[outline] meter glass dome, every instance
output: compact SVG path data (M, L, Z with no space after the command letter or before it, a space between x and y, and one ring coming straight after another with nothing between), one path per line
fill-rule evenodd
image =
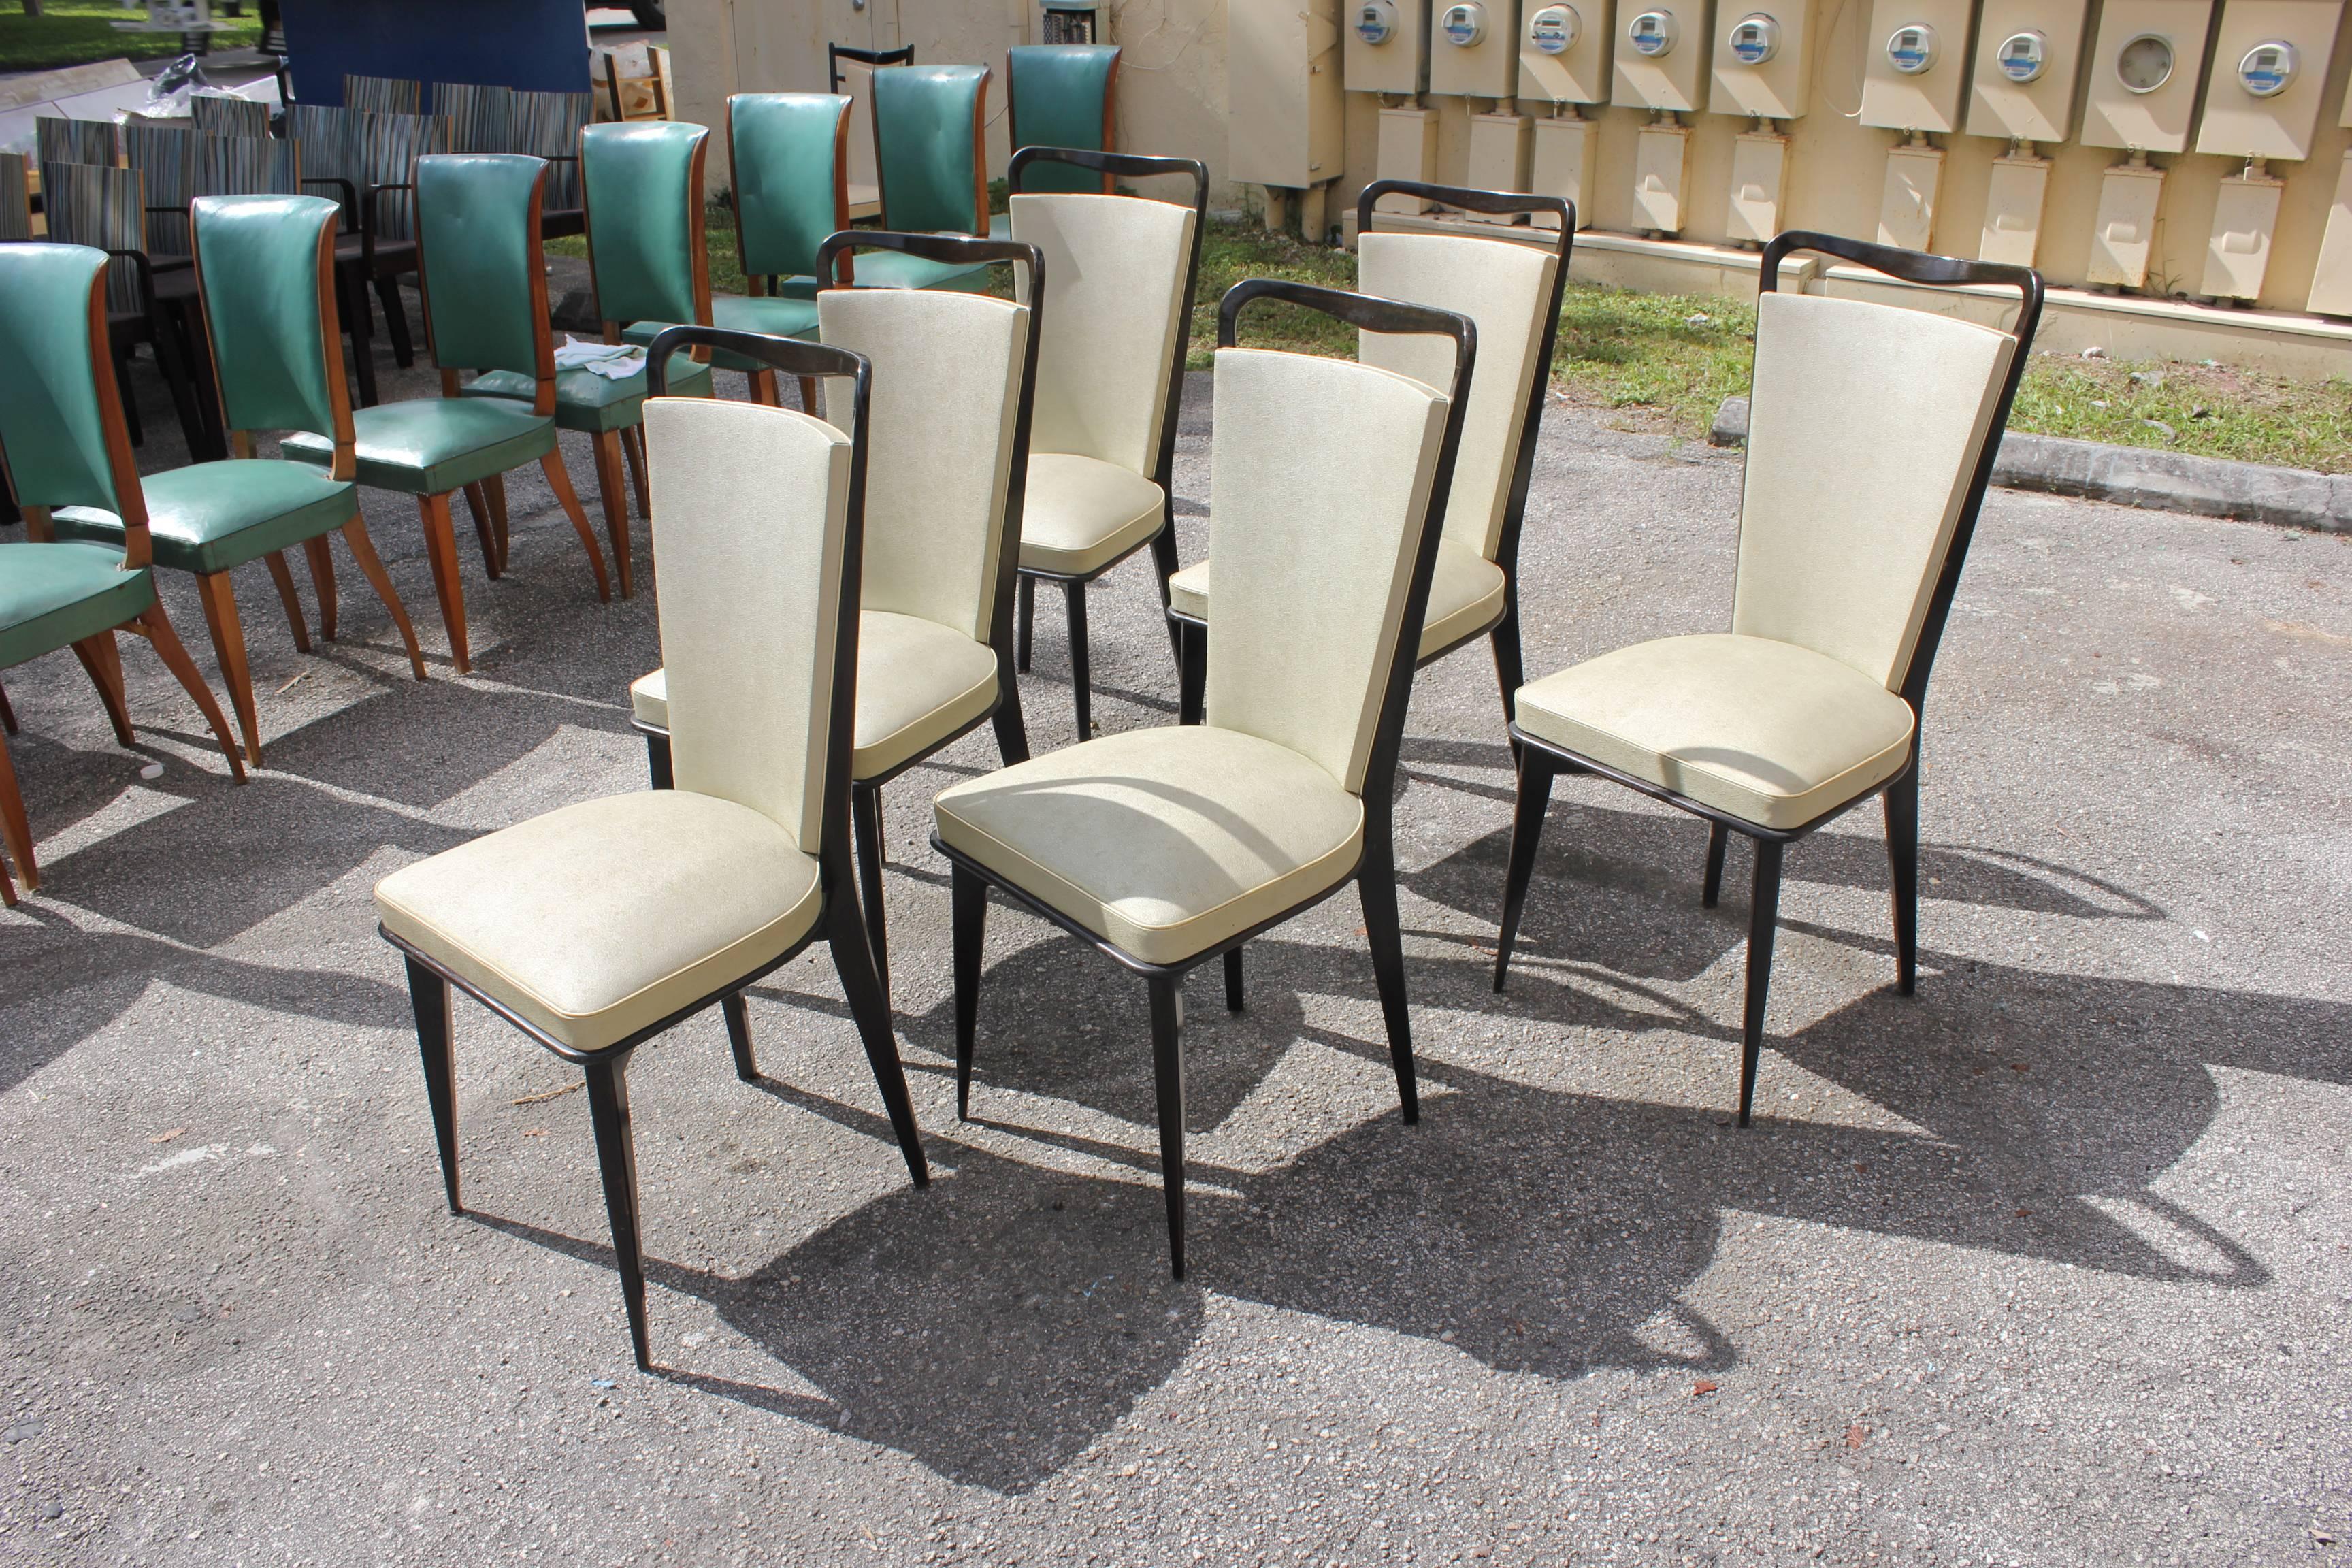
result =
M1637 15L1628 26L1628 39L1636 52L1646 58L1660 58L1670 53L1676 40L1677 31L1672 13L1661 10L1654 10Z
M2013 82L2021 85L2032 83L2042 75L2047 64L2046 40L2041 32L2029 30L2013 34L2001 41L1996 53L1996 63L2001 74Z
M1486 28L1484 7L1475 0L1468 0L1465 4L1453 5L1443 13L1440 30L1449 43L1461 47L1473 47L1484 39Z
M2117 54L2116 67L2118 79L2127 90L2143 94L2155 91L2168 82L2175 68L2175 52L2171 40L2158 34L2141 34L2128 40Z
M1554 56L1563 54L1575 46L1580 34L1580 17L1571 6L1554 5L1534 11L1528 18L1528 39L1539 53Z
M2292 44L2280 40L2270 40L2257 45L2243 56L2239 66L2239 79L2246 92L2259 98L2273 97L2284 91L2293 80L2298 63L2297 52Z
M1780 28L1776 19L1765 15L1754 14L1744 18L1735 25L1729 36L1729 49L1740 64L1755 67L1767 63L1776 56L1780 43Z
M1915 25L1898 28L1889 37L1885 47L1886 57L1895 69L1905 75L1920 75L1933 67L1937 57L1937 40L1935 28L1925 25Z
M1365 0L1358 8L1355 24L1356 32L1364 44L1376 47L1384 44L1394 35L1396 18L1395 7L1390 0Z

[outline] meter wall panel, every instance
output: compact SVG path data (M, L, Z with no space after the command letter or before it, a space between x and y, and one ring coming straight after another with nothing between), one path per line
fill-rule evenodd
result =
M1616 7L1612 0L1524 0L1519 53L1519 96L1524 99L1580 104L1605 101L1609 96L1611 55L1616 26Z
M1520 20L1520 0L1432 0L1430 89L1433 93L1507 99L1517 96Z
M1864 87L1859 118L1864 124L1901 131L1948 133L1958 126L1961 90L1967 73L1971 18L1969 0L1873 0L1867 27Z
M2300 160L2308 156L2333 43L2342 9L2340 0L2231 0L2222 8L2196 147L2199 153L2237 157Z
M1341 17L1335 0L1306 0L1305 4L1231 7L1227 62L1229 177L1237 182L1282 188L1304 188L1337 180L1343 172L1344 98L1340 78Z
M1726 0L1717 12L1714 37L1710 108L1716 112L1782 120L1798 118L1805 113L1811 93L1813 0L1768 0L1762 6L1747 0Z
M2198 100L2201 66L2213 7L2208 0L2113 0L2105 5L2084 67L2087 85L2081 141L2088 145L2172 154L2185 151Z
M1683 112L1705 109L1711 63L1715 0L1674 0L1674 4L1644 4L1643 0L1621 0L1612 47L1612 105Z
M1346 90L1414 95L1428 89L1428 51L1431 19L1430 0L1349 0L1343 9L1343 83Z
M1979 19L1966 125L1968 134L2039 142L2064 142L2069 136L2087 10L2086 0L1986 0Z

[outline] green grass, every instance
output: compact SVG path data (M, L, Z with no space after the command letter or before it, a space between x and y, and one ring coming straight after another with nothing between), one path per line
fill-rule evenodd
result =
M116 31L110 24L119 20L143 20L145 9L126 10L112 0L47 0L41 17L22 15L19 0L0 1L0 71L23 71L51 68L117 58L138 59L174 57L181 53L181 35ZM249 47L258 43L260 26L257 6L249 5L243 17L215 16L233 25L214 36L213 47L217 50Z

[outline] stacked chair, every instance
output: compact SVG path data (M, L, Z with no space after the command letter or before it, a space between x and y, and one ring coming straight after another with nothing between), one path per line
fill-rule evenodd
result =
M851 795L865 912L887 994L888 974L882 870L881 787L984 722L992 722L1001 755L1009 764L1029 755L1013 665L1010 622L1046 269L1036 248L1015 242L862 230L828 238L816 259L824 279L853 245L963 268L1009 263L1026 270L1029 304L965 294L929 294L899 289L829 288L817 296L823 342L856 351L873 364L872 451ZM671 781L666 673L657 670L631 687L636 726L647 735L651 771L657 788Z
M551 1052L583 1068L632 1342L639 1367L651 1366L626 1073L635 1049L716 1002L724 1011L740 1077L758 1079L742 990L819 939L826 941L912 1181L922 1186L929 1175L890 1022L853 891L848 799L862 628L860 603L872 440L873 375L863 357L843 349L681 327L656 341L657 364L690 342L724 346L792 375L842 377L848 390L833 406L855 434L795 410L698 398L653 397L645 417L654 452L652 527L664 566L658 623L674 708L674 788L614 796L567 806L401 869L375 889L383 934L404 952L448 1205L461 1213L449 990L453 984Z
M250 139L265 138L270 134L270 114L268 103L238 96L215 92L197 92L189 100L192 124L196 131Z
M1359 286L1365 293L1460 312L1478 325L1480 353L1418 657L1428 663L1484 635L1491 644L1506 711L1523 678L1517 611L1517 553L1575 226L1572 212L1559 199L1386 180L1367 186L1359 204ZM1496 236L1374 233L1375 203L1392 193L1500 216L1526 214L1549 217L1559 226L1558 249L1549 252ZM1204 561L1177 573L1168 583L1171 618L1181 653L1180 712L1190 722L1201 714L1209 626L1211 563ZM1435 384L1443 356L1424 340L1366 333L1359 353L1369 363Z
M1029 146L1011 160L1010 236L1040 250L1055 282L1040 344L1036 408L1024 499L1016 639L1019 668L1030 668L1037 583L1058 583L1066 596L1076 738L1092 734L1086 587L1148 543L1154 551L1162 609L1177 559L1173 525L1172 466L1205 213L1208 175L1199 162ZM1172 175L1191 181L1189 207L1139 196L1100 194L1112 180ZM1055 187L1054 194L1027 194L1040 181ZM1046 180L1049 173L1085 178Z
M1729 834L1755 843L1738 1120L1749 1124L1762 1037L1784 849L1864 800L1883 794L1892 877L1899 991L1916 986L1919 720L1928 677L2042 305L2042 281L2032 269L1928 256L1818 233L1792 232L1775 237L1763 255L1746 476L1729 632L1659 639L1618 649L1519 688L1511 728L1518 784L1494 985L1502 990L1524 908L1553 777L1562 773L1595 774L1709 822L1702 902L1716 904ZM1778 291L1780 262L1795 250L1819 252L1914 285L2016 289L2020 310L2010 331L1903 307Z
M245 771L217 703L180 642L155 591L147 516L113 378L106 300L108 258L102 251L76 246L26 243L0 247L0 451L14 500L26 519L30 541L0 544L0 669L70 647L96 686L120 742L133 744L116 634L126 630L146 637L206 719L236 781ZM0 840L27 891L41 885L30 826L5 740L0 740ZM118 543L55 539L51 527L58 509L100 508L122 521ZM6 867L0 867L0 900L14 907L18 896ZM14 734L16 718L0 697L0 727Z
M376 78L347 73L343 79L343 106L358 112L399 114L415 116L424 110L423 83L415 79Z
M1397 755L1475 363L1475 327L1458 314L1314 287L1249 279L1227 292L1220 311L1211 520L1221 629L1209 652L1206 723L1134 731L1086 742L954 786L937 797L933 844L950 862L959 1115L968 1112L988 890L1076 935L1147 983L1171 1269L1183 1277L1185 1133L1180 1006L1184 973L1222 956L1229 1008L1242 1005L1242 945L1354 881L1359 885L1405 1121L1417 1119L1417 1098L1403 977L1391 814ZM1370 334L1433 334L1452 353L1444 391L1374 365L1234 347L1239 311L1261 297L1307 306Z

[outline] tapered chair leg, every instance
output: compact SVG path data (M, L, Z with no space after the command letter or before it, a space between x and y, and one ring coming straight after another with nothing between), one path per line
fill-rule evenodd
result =
M812 377L798 377L797 384L801 411L819 418L825 417L817 381Z
M1007 766L1028 760L1030 754L1018 686L1008 671L1001 674L1002 699L991 720L1003 760Z
M658 791L675 788L671 745L668 736L662 734L647 733L646 737L650 787Z
M116 633L110 629L73 644L73 650L95 686L119 743L127 748L136 743L128 713L126 694Z
M1178 552L1171 501L1169 510L1164 513L1162 527L1153 538L1150 544L1163 616L1171 601L1169 581L1179 568ZM1172 653L1181 671L1182 652L1179 624L1168 618L1167 626Z
M415 679L423 682L427 677L418 639L410 617L374 548L362 519L355 514L341 530L348 548L393 620L401 637ZM325 554L323 539L318 542Z
M988 886L981 877L959 865L951 871L951 938L957 1062L957 1108L959 1120L967 1120L976 1041L977 1001L984 944Z
M621 447L625 459L631 486L639 516L650 520L650 502L643 442L643 426L632 426L620 432Z
M27 892L37 890L40 884L28 819L5 742L0 742L0 847L4 847ZM9 885L5 868L0 868L0 896L8 907L15 907L17 901L14 889Z
M341 318L352 340L351 359L362 406L373 406L380 401L372 353L371 310L364 283L352 268L338 268L336 283Z
M595 468L609 545L615 561L622 597L626 598L633 595L633 566L626 494L618 433L609 431L597 434L593 439Z
M489 504L500 569L503 574L509 561L509 537L508 507L503 473L490 476L483 481L484 490Z
M129 344L115 352L114 360L121 401L127 434L133 447L143 447L143 431L130 372L133 350Z
M1021 673L1030 673L1033 659L1034 620L1035 578L1024 574L1018 577L1016 585L1015 626L1016 667Z
M0 732L14 734L18 732L18 724L5 692L5 689L0 689Z
M1237 947L1227 951L1223 956L1223 964L1226 1006L1230 1013L1241 1013L1244 1006L1244 970L1242 948Z
M246 756L252 765L261 766L262 758L257 726L257 714L239 616L229 572L198 574L196 582L217 664L243 738Z
M1513 721L1516 692L1525 682L1515 596L1505 616L1489 632L1506 724Z
M1179 715L1181 724L1199 724L1204 721L1206 661L1205 627L1195 623L1176 621L1179 649Z
M206 721L236 783L246 782L246 769L226 720L211 691L185 650L159 599L142 613L136 625ZM242 657L241 635L236 644Z
M442 975L411 956L405 964L428 1100L450 1213L462 1214L455 1093L454 1047L449 984Z
M635 1361L640 1370L651 1370L636 1175L625 1079L628 1052L592 1059L585 1066L588 1096L603 1185Z
M1358 884L1400 1099L1403 1122L1411 1125L1418 1121L1417 1080L1412 1046L1392 848L1386 837L1384 821L1369 820L1365 852L1358 876Z
M1156 977L1148 981L1153 1046L1156 1100L1172 1278L1181 1280L1186 1275L1185 1232L1185 1099L1178 980Z
M202 460L210 447L209 431L194 392L192 381L181 348L183 338L173 312L159 310L151 320L152 340L157 363L165 379L189 453L193 460Z
M610 603L613 589L598 543L572 483L559 449L551 451L541 459L541 468L551 489L574 528L590 560L601 602ZM625 552L619 561L623 595L626 597L632 593L629 560ZM502 542L501 557L503 562L506 552Z
M388 337L394 349L396 364L404 370L414 365L414 344L404 310L404 305L396 279L388 275L374 279L374 288L384 312Z
M884 898L880 787L853 784L851 791L852 820L859 887L859 897L878 982L886 999L889 990L886 914Z
M461 675L471 670L462 585L454 540L454 524L447 494L418 497L421 522L436 592L455 668Z
M1779 840L1757 839L1748 942L1738 1123L1742 1128L1750 1125L1754 1090L1763 1036L1784 847Z
M502 574L502 565L486 491L479 481L463 486L463 491L470 519L473 523L488 576L496 581Z
M1516 942L1556 772L1552 759L1533 745L1521 745L1517 761L1514 822L1503 908L1497 940L1494 988L1499 994L1506 988L1508 963Z
M1713 909L1718 905L1729 830L1721 823L1710 822L1702 891L1703 908Z
M306 621L289 564L282 551L269 552L264 559L289 625L298 652L309 654L312 649Z
M772 369L751 371L748 377L748 388L751 402L772 406L780 405L780 396L777 383L777 373Z
M1897 951L1899 994L1909 995L1916 994L1916 963L1918 820L1918 779L1916 763L1885 794L1885 811L1892 878L1893 911Z
M1087 620L1086 584L1074 580L1066 584L1069 651L1077 739L1082 743L1092 737L1090 709L1090 664Z
M303 547L305 559L318 603L321 640L331 643L336 640L338 626L338 593L332 558L326 536L320 535L305 542Z
M928 1185L928 1167L897 1047L886 987L877 971L861 923L855 919L832 920L828 939L844 990L912 1184L919 1188Z
M721 1005L739 1079L747 1082L756 1082L760 1076L751 1037L746 1000L740 992L721 998Z

